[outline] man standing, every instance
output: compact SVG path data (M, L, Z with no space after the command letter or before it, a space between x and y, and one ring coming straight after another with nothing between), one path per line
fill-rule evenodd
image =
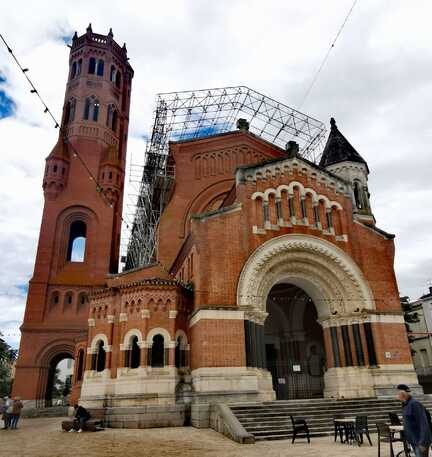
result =
M407 440L414 449L416 457L429 457L429 450L432 440L432 435L426 411L424 406L410 395L410 390L408 386L403 384L397 385L398 393L398 398L402 403L402 411L404 423L404 433Z
M3 399L2 410L1 409L2 417L4 422L4 426L3 429L8 429L10 425L10 420L12 409L12 400L7 396L6 395Z

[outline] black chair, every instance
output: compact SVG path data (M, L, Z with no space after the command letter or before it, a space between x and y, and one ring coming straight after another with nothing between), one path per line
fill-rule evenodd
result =
M342 423L338 422L337 423L337 419L342 419L346 416L342 415L336 415L338 416L334 416L334 440L336 443L338 434L341 442L342 444L344 441L343 434L344 436L344 427Z
M388 424L387 424L383 422L377 422L376 425L378 432L378 457L382 456L381 455L381 443L384 442L389 443L390 447L390 457L394 457L393 441L393 434L390 429Z
M389 418L391 425L396 425L398 426L402 425L400 420L398 414L397 414L393 412L389 412Z
M368 420L367 416L356 416L356 419L354 427L354 432L355 438L358 444L358 445L363 444L363 434L365 434L371 446L372 446L372 442L369 433L368 424Z
M290 416L291 420L293 429L293 434L292 443L294 443L296 438L299 433L305 435L307 439L308 443L310 443L310 435L308 426L305 419L300 417L296 418L294 418L291 414Z
M401 442L403 445L403 450L398 453L397 456L403 455L401 454L404 453L406 457L410 457L410 451L409 446L404 438L402 433L400 439L394 437L395 433L391 431L389 425L383 422L377 422L376 425L378 432L378 457L382 456L381 455L381 443L384 442L389 443L390 449L390 457L395 457L393 443L397 442Z

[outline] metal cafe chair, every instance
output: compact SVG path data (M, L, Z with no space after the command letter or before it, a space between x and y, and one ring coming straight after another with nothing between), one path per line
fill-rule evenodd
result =
M346 416L342 415L337 415L333 417L334 421L334 440L336 443L338 435L342 444L344 441L343 434L344 436L344 427L342 423L337 421L338 419L342 419Z
M384 422L377 422L376 425L378 432L378 457L381 457L381 443L389 443L390 449L390 457L395 457L394 449L393 447L393 443L398 442L402 442L403 446L403 450L398 453L396 457L400 456L404 453L406 457L410 457L410 451L408 446L406 442L403 438L394 438L395 433L391 430L389 425Z
M308 443L310 443L310 434L308 426L305 419L300 417L296 418L294 418L291 414L290 416L291 420L293 429L293 434L292 443L294 443L296 438L299 433L305 435L307 439Z
M354 426L354 432L355 438L358 444L358 445L363 444L363 434L366 435L370 445L372 446L372 442L369 433L368 424L368 420L367 416L361 415L363 416L356 416L356 420Z
M402 425L400 420L398 414L393 412L389 412L389 418L391 425Z

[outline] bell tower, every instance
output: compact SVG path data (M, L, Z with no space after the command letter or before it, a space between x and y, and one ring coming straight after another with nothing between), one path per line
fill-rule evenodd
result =
M69 69L59 139L47 158L42 186L45 199L34 271L29 287L13 392L29 402L30 406L44 406L49 400L50 375L53 362L74 355L76 342L86 338L88 311L87 293L94 287L103 286L107 274L116 273L118 268L121 224L130 100L133 70L128 61L126 45L116 44L111 28L107 35L93 33L90 23L84 35L78 36L75 31L70 48Z

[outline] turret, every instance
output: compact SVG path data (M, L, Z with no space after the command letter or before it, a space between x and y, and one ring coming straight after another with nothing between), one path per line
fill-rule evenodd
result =
M354 212L354 217L360 221L369 224L375 224L375 219L372 213L370 205L368 186L368 181L369 169L367 163L338 129L334 117L330 121L331 126L330 133L319 165L327 170L351 183L352 189L352 197Z
M67 144L60 138L54 148L46 159L46 164L43 182L44 195L49 199L55 199L59 193L63 191L67 184L69 172L70 158Z

